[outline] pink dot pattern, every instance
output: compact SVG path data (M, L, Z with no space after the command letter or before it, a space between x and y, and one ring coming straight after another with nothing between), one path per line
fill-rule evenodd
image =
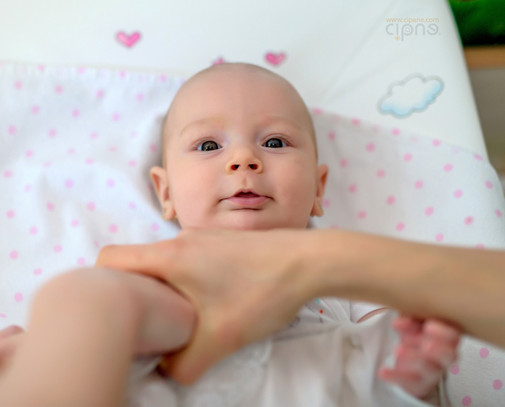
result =
M181 79L134 73L123 72L120 77L128 80L116 87L119 72L93 69L40 67L35 66L0 64L0 105L12 107L0 110L0 208L0 277L4 295L0 296L0 328L25 321L30 298L38 286L56 274L73 268L93 266L100 249L105 245L112 244L155 241L175 235L178 230L174 224L160 221L158 205L152 191L144 186L150 181L146 169L158 163L160 151L159 126L153 112L165 110L182 83ZM143 123L153 130L146 132Z
M113 71L89 68L44 68L3 64L0 68L0 107L10 102L14 108L7 113L0 108L0 197L0 229L0 257L0 280L7 295L0 297L0 328L25 320L29 301L37 287L51 277L66 270L93 265L100 249L107 244L150 242L175 236L178 231L177 225L161 220L157 201L149 182L147 170L159 162L161 153L159 112L166 110L183 80L165 75ZM505 203L499 179L486 160L466 150L400 128L368 123L360 118L337 115L315 106L312 112L317 134L319 159L331 167L323 203L324 217L312 219L315 227L362 231L435 244L461 245L486 249L505 248ZM450 369L448 376L449 392L454 405L505 405L502 370L495 367L505 365L503 353L485 344L462 344L462 359ZM275 70L289 61L288 54L270 50L261 57Z
M447 378L447 386L452 405L459 406L497 406L502 405L505 400L505 396L503 386L504 375L502 366L505 360L502 350L468 337L463 339L460 349L460 357L457 363L452 366L449 370L450 373Z
M318 140L320 160L329 164L330 169L326 195L331 201L330 207L325 209L325 217L312 219L316 226L355 230L443 245L458 245L485 248L505 249L503 214L504 200L498 177L482 158L438 140L431 140L420 135L411 135L404 131L396 132L380 129L359 119L353 120L340 116L336 119L319 112L315 122L320 136ZM492 350L488 345L470 345L467 340L462 346L462 359L448 370L448 392L454 406L492 406L505 405L505 392L503 388L505 357L504 351ZM486 232L476 229L485 224ZM356 208L353 213L349 213L349 208Z

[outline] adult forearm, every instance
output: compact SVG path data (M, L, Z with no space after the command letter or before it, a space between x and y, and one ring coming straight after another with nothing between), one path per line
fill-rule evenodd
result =
M313 253L312 260L318 264L318 286L314 289L317 295L334 295L381 303L418 316L434 316L450 320L458 324L468 333L505 347L505 252L422 244L360 233L332 231L317 231L312 240Z
M171 375L183 383L191 383L209 366L244 345L264 338L292 321L299 309L310 299L325 296L335 296L384 304L414 315L444 318L455 322L469 333L505 347L505 272L505 253L429 245L341 230L306 230L278 229L269 231L182 231L176 239L145 245L105 247L102 251L97 262L100 266L122 269L135 273L143 273L167 281L192 300L198 312L199 319L195 335L189 347L172 360Z

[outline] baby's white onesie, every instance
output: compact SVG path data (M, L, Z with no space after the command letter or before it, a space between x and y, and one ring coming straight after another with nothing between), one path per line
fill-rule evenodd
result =
M389 311L358 324L351 322L380 307L372 304L354 303L334 298L324 298L310 301L301 309L294 321L285 328L266 340L248 346L232 355L206 372L202 378L192 386L185 387L152 372L159 359L152 358L136 361L132 370L128 407L235 407L306 407L359 407L427 406L428 405L410 396L397 387L377 380L377 368L393 361L393 349L398 340L390 325L395 314Z

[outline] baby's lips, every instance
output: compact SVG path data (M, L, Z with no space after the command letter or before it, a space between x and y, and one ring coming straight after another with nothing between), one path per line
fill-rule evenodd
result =
M240 196L245 197L249 196L251 197L262 196L253 190L249 189L242 189L238 191L231 197L238 197Z

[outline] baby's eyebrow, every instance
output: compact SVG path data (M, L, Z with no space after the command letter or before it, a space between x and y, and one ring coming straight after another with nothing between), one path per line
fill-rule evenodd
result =
M195 128L202 128L202 127L218 129L223 129L225 126L225 120L220 117L208 117L196 120L188 124L184 127L180 133L180 137L182 138L191 130ZM274 115L269 115L259 122L257 131L265 127L279 125L287 126L296 130L301 131L302 127L297 123L293 121L282 116Z
M208 117L206 118L200 119L192 122L188 124L184 127L180 133L181 137L183 137L185 133L192 129L194 127L200 127L209 126L217 128L222 128L223 126L223 121L221 118L217 117Z
M261 122L261 126L277 125L277 124L281 125L285 125L287 124L288 126L296 128L296 129L301 130L301 129L300 125L296 123L291 120L281 116L271 115L272 116L268 116Z

